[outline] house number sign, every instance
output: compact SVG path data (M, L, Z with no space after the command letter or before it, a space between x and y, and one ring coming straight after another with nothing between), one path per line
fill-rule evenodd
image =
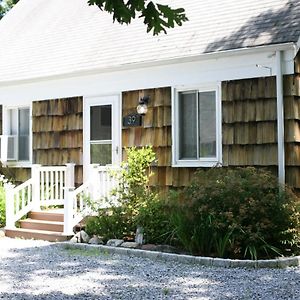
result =
M123 118L123 125L124 127L128 127L141 126L142 122L142 120L141 115L137 114L130 114L124 117Z

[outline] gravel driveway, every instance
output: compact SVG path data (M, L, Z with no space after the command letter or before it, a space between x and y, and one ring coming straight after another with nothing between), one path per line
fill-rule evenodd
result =
M78 250L64 249L58 245L40 241L15 240L2 237L0 241L0 299L100 299L213 299L295 299L300 300L300 268L291 268L280 270L259 269L255 270L215 268L168 262L156 261L144 258L102 254L95 250Z

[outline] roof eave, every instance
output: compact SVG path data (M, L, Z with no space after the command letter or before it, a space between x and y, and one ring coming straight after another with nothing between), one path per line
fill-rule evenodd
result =
M0 81L0 87L34 83L36 82L52 80L92 75L103 73L113 72L151 67L173 64L207 60L233 56L238 55L246 55L252 53L257 53L261 52L281 50L281 51L288 50L294 50L296 56L297 52L300 47L300 36L297 43L291 42L279 44L266 45L253 47L242 48L227 50L219 51L208 53L203 53L198 55L181 57L176 57L164 60L150 61L126 64L115 66L103 68L97 68L85 70L79 70L72 72L35 77L31 78L14 80L10 81Z

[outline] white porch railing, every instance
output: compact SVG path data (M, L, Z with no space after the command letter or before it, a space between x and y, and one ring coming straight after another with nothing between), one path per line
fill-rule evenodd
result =
M98 208L108 208L112 203L116 205L116 201L111 194L112 190L117 187L118 182L115 176L113 176L112 172L118 172L119 167L107 166L100 166L93 163L90 170L90 179L85 183L76 189L70 188L65 189L64 221L64 235L71 235L73 232L73 227L84 218L84 217L93 213L90 206L91 202L96 203ZM108 197L111 201L107 202Z
M113 174L121 170L119 166L100 166L96 164L92 164L94 165L91 165L91 169L90 174L91 174L90 185L90 190L92 194L92 197L94 201L102 201L104 206L109 204L105 204L103 200L108 199L106 198L111 198L111 194L112 190L116 188L118 184L118 181L115 175Z
M111 192L117 185L117 179L112 175L112 171L116 172L120 169L117 167L102 167L98 165L91 165L90 180L89 180L76 189L74 189L74 164L66 164L66 166L52 166L50 167L38 165L33 165L32 170L32 178L17 187L11 184L5 184L6 194L6 228L10 229L15 227L15 222L32 210L39 210L43 207L47 207L56 205L60 205L64 207L64 235L72 235L74 226L83 219L83 217L91 212L89 208L89 199L92 201L99 201L100 207L108 207L112 202L104 201L111 196Z
M74 164L66 164L66 166L52 166L50 167L38 165L32 165L32 176L30 179L18 186L8 183L5 184L6 198L6 228L11 229L15 228L15 222L20 219L32 210L39 210L43 207L48 207L54 205L64 205L64 198L65 200L64 189L67 186L74 186Z
M87 182L76 189L72 188L66 188L65 191L64 215L64 235L73 235L73 227L84 218L88 214L89 210L89 200L90 196L89 187L89 183Z
M16 187L12 183L7 183L4 185L6 193L6 228L15 228L15 222L19 220L31 210L33 209L35 204L33 199L32 192L32 185L33 181L32 178Z
M75 164L67 164L64 166L50 166L52 167L38 165L34 165L32 169L32 177L34 184L34 197L36 201L40 203L40 205L45 207L55 205L64 205L64 198L65 200L64 191L65 187L74 187L74 172Z

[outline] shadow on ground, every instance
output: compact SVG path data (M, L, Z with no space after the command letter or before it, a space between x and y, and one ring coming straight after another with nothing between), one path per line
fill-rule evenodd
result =
M212 268L152 260L135 257L120 256L100 253L95 250L91 252L85 251L76 251L63 249L55 244L45 246L13 249L7 253L6 257L2 255L0 263L0 299L72 299L208 299L300 299L300 270L296 268L285 270L255 270Z

